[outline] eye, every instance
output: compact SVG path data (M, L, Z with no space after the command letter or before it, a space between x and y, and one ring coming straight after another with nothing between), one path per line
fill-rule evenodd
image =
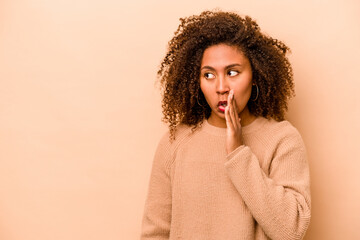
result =
M206 79L213 79L215 77L214 74L210 73L205 73L204 76Z
M235 70L230 70L228 73L229 76L235 76L239 74L239 72Z

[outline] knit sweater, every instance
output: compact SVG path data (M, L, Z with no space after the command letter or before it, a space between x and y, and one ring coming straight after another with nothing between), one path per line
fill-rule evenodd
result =
M141 240L147 240L151 239L208 240L266 239L302 239L309 225L311 214L310 177L305 146L299 132L287 121L278 122L261 117L257 117L252 123L241 128L244 143L229 154L226 153L226 128L215 127L204 120L203 125L194 131L187 125L178 125L174 141L169 141L169 131L164 135L158 145L153 161L147 197L145 205L141 231Z

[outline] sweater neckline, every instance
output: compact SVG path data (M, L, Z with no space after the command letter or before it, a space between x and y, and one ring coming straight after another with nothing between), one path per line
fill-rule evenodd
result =
M261 116L257 117L256 118L256 119L248 125L242 127L242 134L249 134L259 129L264 125L267 120L267 119ZM204 131L213 135L222 136L226 136L226 128L223 128L215 126L210 124L207 119L205 119L202 127Z

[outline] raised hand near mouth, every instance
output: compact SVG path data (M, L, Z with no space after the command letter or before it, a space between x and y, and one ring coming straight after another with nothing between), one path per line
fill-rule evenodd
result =
M226 148L227 154L229 154L237 148L242 145L243 145L242 134L242 128L240 123L240 119L238 115L238 111L234 97L234 91L232 90L231 89L228 98L228 104L225 109L225 116L227 128L226 144Z

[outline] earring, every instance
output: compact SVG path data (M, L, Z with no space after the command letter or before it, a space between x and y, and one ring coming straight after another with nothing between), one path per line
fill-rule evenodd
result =
M258 84L253 84L253 86L256 86L256 95L255 99L251 99L251 101L256 101L258 99L259 93L259 89L257 85Z
M199 105L199 106L203 107L202 104L199 103L198 95L196 96L197 102Z

